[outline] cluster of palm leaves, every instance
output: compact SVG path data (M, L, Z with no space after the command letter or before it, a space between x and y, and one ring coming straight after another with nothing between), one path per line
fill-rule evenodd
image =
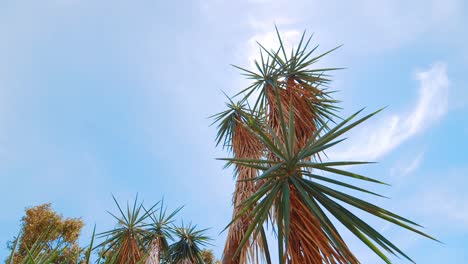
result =
M207 229L199 230L194 226L190 224L178 227L173 225L175 215L182 209L180 208L168 213L162 201L158 208L159 202L147 210L141 202L138 206L136 198L133 206L127 205L125 213L114 198L120 213L120 217L111 214L118 222L118 226L114 229L100 234L99 236L107 238L97 247L106 247L102 254L113 263L125 264L140 263L150 264L169 263L181 264L198 263L202 263L202 247L208 244L209 238L203 234ZM111 251L109 258L105 255ZM170 245L169 241L176 241Z
M11 254L7 260L8 264L38 264L63 263L88 264L93 263L104 264L161 264L167 263L182 264L192 264L205 263L203 260L205 251L203 247L209 245L210 238L204 234L207 229L199 229L194 225L190 224L174 225L175 217L182 207L168 213L163 200L147 209L136 197L132 205L127 204L125 211L113 196L119 212L117 215L109 212L115 219L117 223L114 229L98 234L94 230L89 245L77 254L69 254L66 259L58 259L67 248L65 244L59 242L52 246L45 242L47 237L55 233L52 226L27 249L27 255L19 263L15 258L15 254L18 248L18 238L13 242ZM94 247L95 239L104 238L101 243ZM97 256L97 260L92 260L92 255Z
M46 242L48 237L56 235L57 231L52 227L50 227L41 234L33 244L26 248L26 256L19 258L17 255L19 247L19 243L20 239L19 236L15 239L11 248L11 255L7 258L6 263L11 264L35 264L64 263L91 263L89 259L92 251L92 242L90 247L87 248L84 253L85 257L81 259L81 254L67 254L66 258L61 258L68 249L65 243L59 242L52 245ZM94 232L92 240L94 242Z
M375 115L378 111L355 120L361 111L345 119L339 118L337 102L328 87L330 80L329 72L338 68L312 69L313 65L334 49L317 56L313 55L317 48L309 48L311 37L306 40L304 33L296 49L287 52L278 31L279 48L275 50L266 49L260 44L260 58L255 62L256 70L252 71L235 66L243 71L243 75L252 80L253 84L229 99L226 110L214 116L214 123L218 123L217 144L221 144L233 154L232 158L221 159L234 166L234 172L237 179L233 199L234 210L232 220L228 227L228 235L224 250L223 263L257 263L262 260L271 261L267 238L267 228L271 228L276 238L279 255L279 263L360 263L348 247L334 223L339 222L387 263L391 263L387 253L412 260L394 244L349 209L354 207L389 222L429 238L434 239L420 231L417 224L394 213L335 188L347 189L371 195L380 196L349 181L364 181L379 184L386 183L346 170L349 166L369 163L354 161L328 161L325 153L342 141L341 136L356 126Z

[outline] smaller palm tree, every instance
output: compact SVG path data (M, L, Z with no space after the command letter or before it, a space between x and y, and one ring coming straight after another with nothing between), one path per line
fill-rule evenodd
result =
M209 245L210 238L204 234L207 229L197 230L195 225L189 224L185 226L182 222L181 227L174 227L175 234L178 240L170 246L168 251L166 255L165 263L178 264L194 264L203 263L202 247Z
M105 239L97 248L105 247L106 249L101 253L105 256L107 252L111 252L110 257L112 258L111 263L126 264L134 264L139 262L144 254L142 251L144 242L143 239L147 234L146 225L144 221L148 218L150 214L158 204L153 205L149 210L144 210L142 203L138 204L138 197L137 195L131 208L127 202L126 212L124 212L114 196L113 197L121 215L118 217L109 212L118 222L116 228L106 232L100 233L98 237L105 237Z
M148 226L144 239L146 245L145 246L148 250L148 257L145 262L145 264L158 264L161 262L161 258L169 248L169 240L173 240L174 229L172 225L174 218L178 212L183 208L181 206L169 214L167 214L167 208L164 207L164 200L162 200L159 209L157 213L153 212L153 213L147 211L147 213L152 222Z
M175 217L182 208L182 206L169 213L164 205L164 200L158 202L147 210L138 200L138 195L132 205L127 204L125 212L115 198L113 198L120 213L119 217L109 212L118 222L114 229L96 235L94 228L89 245L69 253L69 245L66 240L61 239L54 243L50 243L50 237L55 237L61 232L57 226L50 226L38 235L37 239L23 247L27 255L21 256L18 252L20 248L21 238L24 230L20 231L18 235L8 247L11 251L5 263L12 264L31 264L70 263L89 264L93 263L102 264L134 264L173 263L177 264L194 263L205 263L206 254L202 252L201 247L208 244L209 238L203 234L205 230L196 230L196 226L189 225L176 228L173 224ZM94 247L96 237L104 238L103 242ZM94 254L98 256L98 260L91 260ZM170 246L168 242L176 242ZM215 257L211 255L211 260Z

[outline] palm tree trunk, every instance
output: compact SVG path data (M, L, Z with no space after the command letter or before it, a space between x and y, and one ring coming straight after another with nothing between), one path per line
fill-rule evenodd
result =
M222 264L239 264L239 257L235 257L235 253L238 247L239 247L239 242L241 241L235 240L229 240L228 238L229 243L226 243L226 247L225 247L223 255Z
M241 241L251 222L247 217L242 217L230 226L223 254L222 264L243 264L258 258L258 253L263 250L261 244L256 239L247 244L243 247L237 256L235 254L239 247ZM251 133L245 126L239 117L232 139L233 151L236 158L256 159L260 158L263 148L260 142ZM237 180L235 190L233 194L233 203L234 207L233 214L233 219L237 216L240 210L240 204L256 192L255 181L246 179L254 179L257 175L257 170L241 166L236 166L237 174Z
M141 253L139 248L137 242L134 237L131 233L125 240L118 254L118 258L117 263L122 264L135 264L139 261L141 257Z
M160 264L160 260L161 256L160 257L161 251L161 247L160 238L158 237L151 241L149 248L149 252L148 257L145 262L145 264Z
M230 226L224 251L223 264L234 264L247 263L248 255L253 253L249 247L248 242L246 245L236 257L235 254L244 235L250 224L250 220L243 216ZM239 212L241 203L255 192L255 185L253 181L237 181L233 199L234 208L233 217L234 219ZM239 173L239 180L256 177L256 171L257 170L240 166L238 169Z

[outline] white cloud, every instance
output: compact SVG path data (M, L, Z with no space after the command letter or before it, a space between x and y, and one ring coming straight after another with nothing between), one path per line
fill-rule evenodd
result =
M249 70L253 70L254 72L258 72L254 62L256 61L260 63L261 59L260 53L261 51L260 43L267 51L279 49L279 42L278 37L276 31L272 30L272 24L268 24L271 26L255 20L251 20L249 24L257 33L247 40L244 47L247 51L247 57L249 64ZM300 40L302 34L299 30L291 29L289 30L280 30L281 38L284 46L287 51L296 45ZM244 79L240 81L238 87L244 88L250 85L250 80ZM254 104L256 101L252 98L257 98L259 91L256 91L250 98L248 103ZM264 60L266 54L262 51L264 55Z
M361 128L356 130L358 136L352 140L352 145L350 145L342 151L330 153L330 157L334 159L351 159L374 160L388 153L410 138L426 129L441 119L446 114L448 107L448 101L449 81L447 75L446 65L442 63L435 63L426 71L418 71L415 78L420 82L419 95L414 107L411 111L394 114L382 118L380 122L369 123Z
M463 15L461 11L462 1L458 0L404 1L385 0L381 1L360 0L351 2L333 1L300 0L291 2L282 0L270 1L256 1L250 1L248 15L255 18L257 24L266 24L269 28L275 23L280 23L286 18L296 26L309 29L319 34L322 44L324 35L327 39L343 41L352 48L354 52L359 51L367 54L371 51L381 51L387 49L397 48L403 45L419 39L422 35L439 30L442 34L458 26Z
M260 61L260 46L257 44L259 43L268 50L274 50L278 49L279 45L277 34L275 31L269 31L257 34L256 34L248 40L248 58L251 65L251 69L256 69L254 62L254 60ZM294 30L289 30L281 31L281 38L284 45L287 51L291 49L294 45L298 44L302 34L300 31L292 29Z
M419 168L424 158L424 152L421 152L415 156L410 160L408 162L406 158L404 161L397 162L396 166L393 167L390 172L390 175L394 177L403 177L407 176L411 174Z
M422 152L411 161L406 167L402 168L402 172L403 176L409 175L410 174L415 171L419 167L424 156L424 153Z
M413 188L411 198L405 203L409 210L422 216L426 223L422 223L433 228L438 225L437 229L446 231L463 229L468 231L468 193L466 192L468 167L454 167L449 169L438 170L436 169L425 175L425 180Z
M421 193L419 193L411 204L414 205L414 209L419 213L424 215L433 222L432 226L436 224L447 227L462 227L468 230L468 197L465 192L454 192L453 189L448 186L437 185L432 187Z

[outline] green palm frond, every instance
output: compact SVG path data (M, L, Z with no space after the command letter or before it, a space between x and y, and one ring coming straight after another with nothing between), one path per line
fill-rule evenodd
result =
M51 227L50 227L41 234L29 247L25 245L26 255L24 258L18 259L16 255L18 251L19 243L19 239L20 235L18 235L13 244L10 255L7 260L7 263L11 264L15 263L24 264L46 264L53 263L58 260L64 251L67 250L67 246L66 242L58 242L53 245L49 245L47 242L49 237L54 236L58 231ZM75 253L77 254L72 254L62 261L69 263L71 262L70 260L79 258L79 252ZM77 264L77 261L73 262Z
M96 231L96 226L94 226L93 231L91 238L91 240L87 250L86 251L84 256L84 260L83 264L90 264L91 262L91 258L93 251L93 246L95 241ZM99 258L97 261L97 263L100 263L101 256L99 256Z
M335 119L341 119L335 112L341 109L338 105L339 101L332 98L331 94L335 92L328 89L328 85L331 81L328 72L339 70L344 68L311 68L322 58L339 48L339 46L318 55L313 55L317 52L318 44L314 47L310 48L310 44L313 34L306 38L306 31L303 32L299 43L296 49L291 49L290 53L286 50L279 32L276 27L277 36L279 43L279 48L275 50L269 50L259 43L260 49L260 61L255 60L256 70L251 71L241 67L234 66L242 71L244 75L253 80L252 84L235 95L234 97L241 96L240 102L244 102L253 96L257 96L255 100L253 110L261 112L265 112L268 107L267 94L267 88L272 87L275 89L291 89L288 87L288 80L292 81L304 90L303 92L314 96L313 100L308 100L309 108L316 116L314 121L318 127L327 127L329 122L334 122Z
M150 212L146 211L151 221L147 226L146 232L144 236L145 245L148 245L152 240L156 238L160 238L162 251L166 251L169 247L169 241L174 239L173 236L175 231L173 227L173 223L175 220L175 216L181 211L183 207L179 207L173 211L169 213L167 211L167 207L164 206L164 199L160 201L161 205L156 211Z
M126 211L124 211L113 195L112 197L120 213L119 217L110 212L108 213L117 220L117 224L114 229L98 234L98 237L102 237L106 239L95 248L101 248L106 247L102 253L104 256L107 252L111 251L115 253L117 263L137 263L143 256L142 250L144 243L143 239L147 233L145 220L149 217L150 213L154 210L158 203L147 210L144 209L142 203L138 203L138 194L135 198L134 203L130 206L127 201Z
M227 110L221 112L210 117L214 119L212 125L217 123L217 133L215 141L217 146L221 144L225 148L231 151L232 145L231 145L235 128L241 120L244 123L248 121L251 122L262 123L261 119L262 119L263 114L259 112L256 112L248 108L247 102L242 102L234 103L231 98L226 96L229 102L226 104Z
M180 227L174 227L176 239L177 237L177 241L170 246L167 254L166 259L167 263L179 264L186 263L203 263L202 252L205 246L209 245L210 238L204 234L208 229L197 229L196 225L189 224L184 226L183 222Z
M7 262L7 263L12 264L16 263L14 262L15 258L15 254L17 251L18 246L21 235L21 231L15 239L11 248L10 256L8 257Z

